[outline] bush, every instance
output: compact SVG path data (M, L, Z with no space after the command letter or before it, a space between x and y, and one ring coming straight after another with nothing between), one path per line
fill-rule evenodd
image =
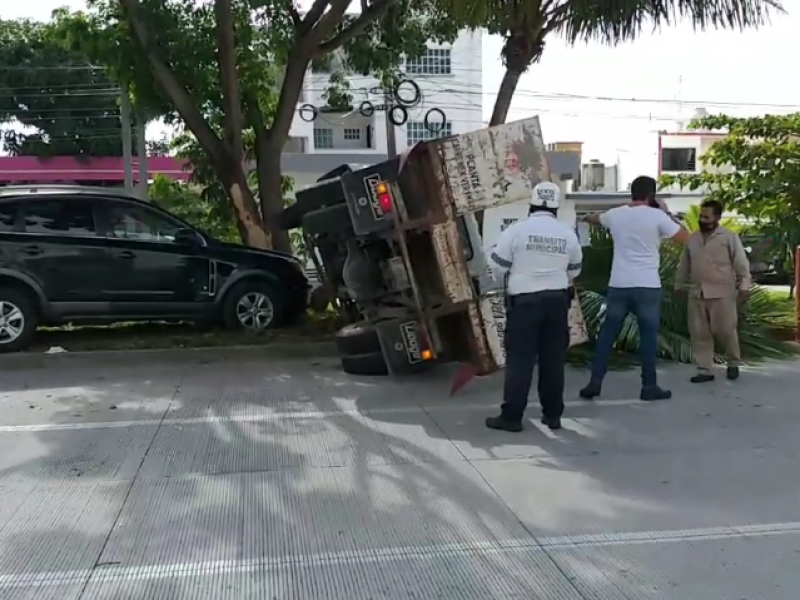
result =
M739 333L743 358L747 360L758 360L768 358L785 358L799 353L795 347L781 340L775 331L786 326L785 311L777 299L765 289L756 286L752 291L750 299L740 312ZM662 244L660 269L663 291L659 353L662 358L682 362L692 362L692 357L687 318L687 300L674 291L675 277L683 248L671 242L666 242ZM584 249L583 271L577 282L582 306L590 338L593 342L603 320L603 308L613 252L613 242L605 231L599 229L592 232L592 246ZM635 318L629 314L616 343L617 350L628 353L638 352L639 342L639 333Z

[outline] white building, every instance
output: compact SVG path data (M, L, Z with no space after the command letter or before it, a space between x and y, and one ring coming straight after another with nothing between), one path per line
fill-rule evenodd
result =
M379 83L375 78L356 75L348 76L353 109L343 113L318 111L312 120L312 112L302 106L326 107L327 101L324 95L329 85L330 73L309 72L290 134L292 138L284 157L284 172L295 179L295 189L300 189L315 181L317 177L345 162L372 164L387 159L387 114L379 109L367 117L358 110L365 101L377 106L385 102L378 89ZM399 153L419 141L476 130L485 126L482 114L482 34L478 32L464 32L451 45L429 44L423 56L402 65L402 72L419 86L421 94L420 104L408 110L408 120L404 125L395 127L396 148ZM341 60L334 56L329 71L341 68ZM403 87L400 93L406 98L411 89ZM304 160L306 154L315 154L314 161ZM429 119L429 127L424 123L427 114Z
M713 144L723 138L727 134L717 131L689 130L682 127L676 132L662 131L658 133L658 177L665 175L696 174L706 171L713 171L716 167L708 166L703 166L702 158L709 150ZM661 191L673 195L673 199L668 202L671 210L675 212L684 212L691 206L701 203L705 195L705 189L690 190L679 185L664 187ZM698 109L694 117L702 117L707 113L702 109ZM731 167L719 167L718 171L728 171Z

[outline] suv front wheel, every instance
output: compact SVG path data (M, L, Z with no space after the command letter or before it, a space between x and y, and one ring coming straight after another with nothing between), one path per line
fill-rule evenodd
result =
M28 296L19 290L11 288L0 288L0 352L5 353L15 352L23 350L30 346L36 333L37 323L37 314L34 305Z
M255 332L262 332L278 326L284 321L285 303L275 286L255 278L237 283L230 289L223 300L222 313L222 319L226 328L234 330L245 330Z

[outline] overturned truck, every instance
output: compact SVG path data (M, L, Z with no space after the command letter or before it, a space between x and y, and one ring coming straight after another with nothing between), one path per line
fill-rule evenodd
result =
M538 117L419 144L402 156L356 171L345 165L324 177L316 186L296 192L296 202L280 216L285 229L301 228L323 288L316 293L337 304L351 322L335 336L344 371L361 375L400 375L418 372L442 361L455 361L470 365L476 374L488 374L504 366L505 299L500 285L490 277L475 217L476 212L529 198L534 185L550 179ZM585 331L579 313L573 316L573 343L583 341Z

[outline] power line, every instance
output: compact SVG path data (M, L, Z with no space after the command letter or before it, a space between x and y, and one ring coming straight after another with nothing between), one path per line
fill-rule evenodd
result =
M626 97L539 91L522 88L516 91L515 95L545 100L585 100L609 102L621 102L651 104L696 105L703 106L771 108L793 110L800 110L800 105L763 102L750 102L715 100L696 100L669 98ZM90 65L67 65L63 66L1 66L0 71L106 71L105 67ZM493 97L497 92L483 89L482 84L467 82L459 82L458 85L472 90L464 90L456 88L442 88L449 93L462 93ZM439 86L443 85L442 78L448 78L448 74L415 74L413 79L419 83L432 83ZM87 86L103 86L103 82L94 84L77 84L91 92L98 91L118 94L119 88L105 86L89 90ZM373 83L377 80L371 75L352 74L347 77L351 83L360 80ZM476 69L452 67L449 74L466 73L483 73L484 69ZM328 88L306 88L306 91L324 92ZM367 85L350 91L365 92ZM322 77L328 73L310 73L311 76ZM2 94L0 97L14 97L20 94ZM59 89L55 86L46 86L47 89ZM43 95L54 96L48 92L42 92ZM35 85L28 89L36 89Z

